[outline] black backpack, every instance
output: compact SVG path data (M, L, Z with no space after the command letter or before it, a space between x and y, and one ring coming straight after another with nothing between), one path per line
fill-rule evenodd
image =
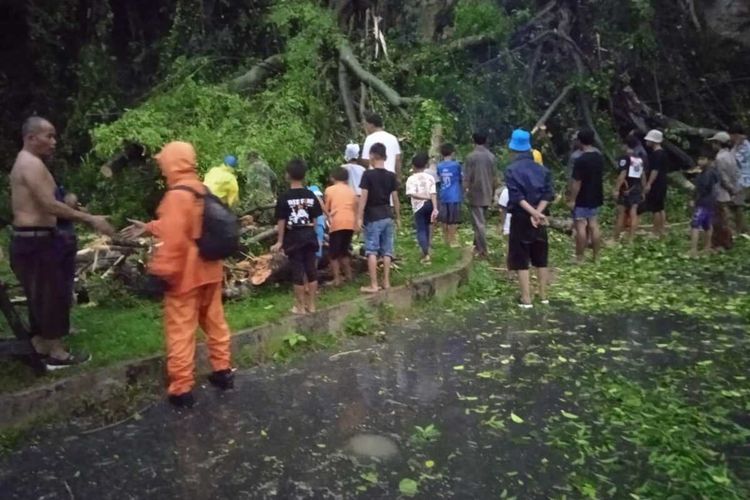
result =
M240 235L238 218L223 202L206 188L205 195L187 186L179 185L172 188L172 190L180 190L192 193L195 197L204 201L204 207L201 236L196 241L200 255L204 260L213 261L224 259L232 256L238 252L239 248Z

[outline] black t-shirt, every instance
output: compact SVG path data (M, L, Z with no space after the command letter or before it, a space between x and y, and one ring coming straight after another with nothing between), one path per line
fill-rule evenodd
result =
M581 182L581 186L575 202L576 207L591 208L595 208L600 207L603 203L603 178L604 162L602 154L598 152L585 152L580 157L575 160L573 171L573 179Z
M304 188L294 188L288 190L280 196L276 204L275 215L277 221L286 220L286 229L283 244L285 250L292 250L310 243L317 245L317 238L315 232L315 224L316 218L322 215L322 208L317 198L311 190Z
M618 173L626 172L626 176L625 179L626 183L620 190L632 192L634 190L640 191L642 187L642 179L645 175L645 167L643 159L638 156L625 155L618 159Z
M364 215L364 222L367 223L389 218L393 218L393 212L390 204L391 200L391 194L398 189L398 183L395 174L383 168L373 168L364 172L360 184L360 188L368 191L367 201L365 206Z
M652 151L649 156L649 177L650 179L651 172L655 170L658 172L656 179L651 187L651 191L666 191L667 187L668 161L667 152L661 148L660 150Z

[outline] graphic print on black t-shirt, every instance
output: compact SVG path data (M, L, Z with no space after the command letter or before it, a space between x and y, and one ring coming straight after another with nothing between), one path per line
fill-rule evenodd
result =
M322 214L322 210L316 197L310 190L302 188L290 189L279 198L276 208L276 220L287 220L286 228L292 230L296 228L313 226L316 218Z
M641 180L644 174L645 167L643 159L637 156L625 155L618 160L618 168L619 172L626 172L625 183L621 190L628 191L634 188L640 190L642 181Z

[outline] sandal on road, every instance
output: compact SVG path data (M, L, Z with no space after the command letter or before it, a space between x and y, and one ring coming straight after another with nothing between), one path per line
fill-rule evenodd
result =
M369 287L361 287L360 290L360 292L368 294L373 294L377 293L381 290L379 287L375 288Z

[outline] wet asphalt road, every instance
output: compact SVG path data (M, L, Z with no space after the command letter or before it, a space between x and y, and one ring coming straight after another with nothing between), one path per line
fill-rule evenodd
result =
M653 366L678 364L700 352L699 327L694 321L654 317L586 318L548 308L508 322L489 303L467 314L409 321L389 327L384 344L365 338L349 341L340 352L310 353L286 365L268 366L237 372L237 389L223 395L206 386L196 391L200 403L191 411L177 412L161 401L147 410L139 419L88 435L64 424L45 430L0 461L0 499L128 499L397 498L410 490L410 479L417 485L416 498L499 498L503 493L520 498L548 498L564 491L564 460L540 436L547 417L566 409L565 388L576 380L561 381L547 378L551 363L575 363L577 354L587 345L618 346L617 363L636 378L643 363ZM677 330L696 333L695 346L678 356L654 347L666 333ZM742 325L727 325L726 330L741 342ZM432 425L438 432L418 431ZM523 418L523 423L513 421L511 414Z

